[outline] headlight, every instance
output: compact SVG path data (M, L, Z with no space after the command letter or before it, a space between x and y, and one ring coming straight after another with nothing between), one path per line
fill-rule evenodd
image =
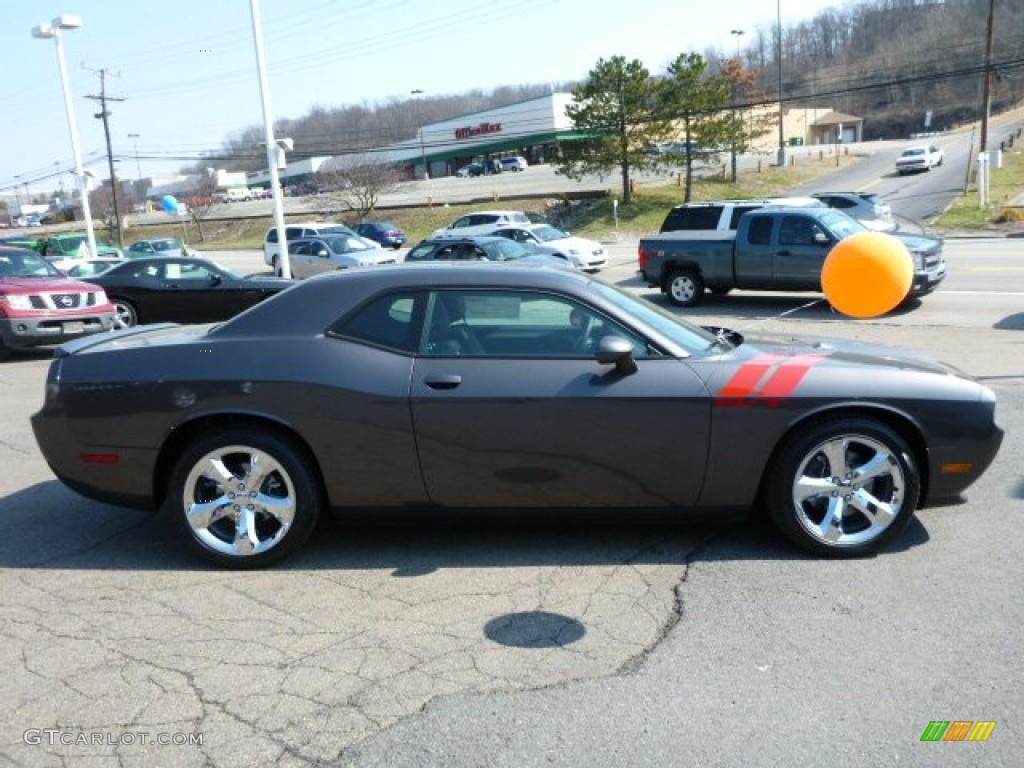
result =
M10 308L18 310L28 310L33 309L29 295L22 295L14 294L0 296L0 303L6 303Z
M91 306L98 306L103 305L109 303L105 291L101 290L96 292L92 293L92 300L90 303Z

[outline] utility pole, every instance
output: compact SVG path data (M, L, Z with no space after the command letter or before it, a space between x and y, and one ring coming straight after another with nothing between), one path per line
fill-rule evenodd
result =
M115 175L110 133L108 120L110 113L107 109L107 101L124 101L124 99L107 96L105 83L108 72L105 68L99 70L101 85L100 95L89 95L85 97L101 103L101 111L93 116L101 120L102 118L105 136L113 206L116 235L118 247L123 247L123 234L120 215L117 185L117 180Z
M989 123L991 108L992 55L993 40L994 5L996 0L989 0L989 8L987 24L983 98L980 139L980 151L985 152L988 148L987 144Z

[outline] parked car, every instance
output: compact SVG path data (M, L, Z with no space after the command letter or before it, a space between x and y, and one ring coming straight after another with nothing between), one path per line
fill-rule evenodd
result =
M302 279L326 272L349 268L375 266L398 263L395 255L381 248L378 244L356 235L335 234L319 237L289 241L288 245L292 277Z
M121 250L105 240L94 236L98 253L92 254L88 252L88 235L84 233L62 233L51 235L41 241L40 252L48 261L60 270L69 269L76 261L98 255L110 255L123 258L123 254Z
M126 261L89 280L104 288L116 310L116 326L122 328L143 324L167 322L182 323L205 323L225 320L293 285L293 281L263 277L242 277L206 259L190 257L150 257Z
M515 156L513 157L506 157L501 159L502 167L504 171L510 171L517 172L525 170L528 166L527 160L521 156Z
M461 167L456 171L455 176L461 178L483 176L485 172L484 164L473 162Z
M405 231L390 221L367 221L359 224L355 227L355 231L361 236L372 240L382 246L397 249L401 248L408 240L408 236Z
M596 271L607 264L608 257L605 248L596 241L574 236L549 224L518 224L505 226L493 231L494 235L506 238L532 247L537 253L548 254L564 261L576 268L588 271Z
M39 239L22 235L20 236L8 236L0 238L0 246L17 247L30 249L38 252L42 248L42 243Z
M896 170L899 175L903 175L907 173L922 171L928 171L943 164L944 158L944 151L933 145L921 145L906 148L897 159L895 165Z
M355 231L345 225L331 222L310 221L291 224L287 225L285 236L288 241L334 234L345 235L358 235ZM281 269L278 258L280 251L278 243L278 232L276 227L270 227L266 233L263 246L265 263L273 267L276 275L281 277Z
M34 251L18 247L0 246L0 360L8 358L11 350L57 344L86 335L110 330L114 324L114 308L101 287L67 277Z
M126 253L127 258L136 258L152 256L202 256L199 252L188 248L181 241L174 238L154 238L139 240L127 248Z
M406 263L441 261L487 261L523 264L534 264L567 267L565 260L546 254L537 253L534 249L506 238L493 236L475 236L455 239L447 238L430 239L423 241L410 250L405 259Z
M829 207L837 209L858 220L866 227L875 231L892 232L898 227L893 217L891 207L876 194L872 193L846 192L823 192L811 194L815 199L819 200Z
M728 517L763 506L780 530L800 548L825 557L867 556L897 540L918 508L955 502L990 466L1002 442L993 390L952 367L915 352L857 342L785 335L746 337L737 331L699 328L629 292L572 270L485 264L347 270L304 282L216 327L130 329L65 344L48 371L43 406L30 420L41 451L55 475L76 492L103 502L165 511L192 551L223 567L252 569L278 561L299 549L329 509L533 509L659 509Z
M431 236L432 238L447 237L462 237L489 234L498 228L514 224L529 224L530 220L524 212L508 210L492 210L475 212L461 216L445 228L435 230Z

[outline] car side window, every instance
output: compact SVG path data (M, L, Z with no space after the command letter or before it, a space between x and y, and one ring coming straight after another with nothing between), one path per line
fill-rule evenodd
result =
M427 244L415 246L407 255L405 260L409 261L429 260L433 258L434 246Z
M336 338L344 338L409 354L415 353L419 347L423 316L427 295L424 291L394 293L378 296L362 306L328 330L327 335Z
M455 229L466 227L472 225L472 216L465 216L458 219L452 224L452 228Z
M749 219L748 232L748 242L754 245L770 245L774 218L771 216L754 216Z
M779 245L814 245L814 225L812 221L804 217L792 216L785 216L781 222L779 240Z
M761 206L735 206L731 214L729 229L735 231L738 227L740 218L747 213L757 209Z
M521 291L455 289L435 291L429 310L423 350L425 356L454 357L458 356L541 359L561 359L592 358L602 337L611 335L627 339L633 346L635 358L650 357L648 346L644 339L594 309L567 297L552 294Z
M453 244L440 247L434 254L434 260L452 260L458 258L457 253L460 245Z

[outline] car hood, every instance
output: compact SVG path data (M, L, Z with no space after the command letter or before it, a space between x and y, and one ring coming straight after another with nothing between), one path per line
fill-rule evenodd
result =
M812 336L799 336L776 334L752 334L744 337L744 343L737 349L745 350L748 355L769 354L780 355L783 359L811 355L833 364L859 368L875 368L896 369L955 376L967 379L971 378L960 370L927 354L913 350L864 342Z
M939 238L923 235L919 235L897 232L890 232L889 234L902 242L911 253L931 252L940 249L944 242Z
M14 277L10 278L0 278L0 284L6 291L26 294L30 293L49 292L96 292L101 290L97 285L71 278L25 278Z

